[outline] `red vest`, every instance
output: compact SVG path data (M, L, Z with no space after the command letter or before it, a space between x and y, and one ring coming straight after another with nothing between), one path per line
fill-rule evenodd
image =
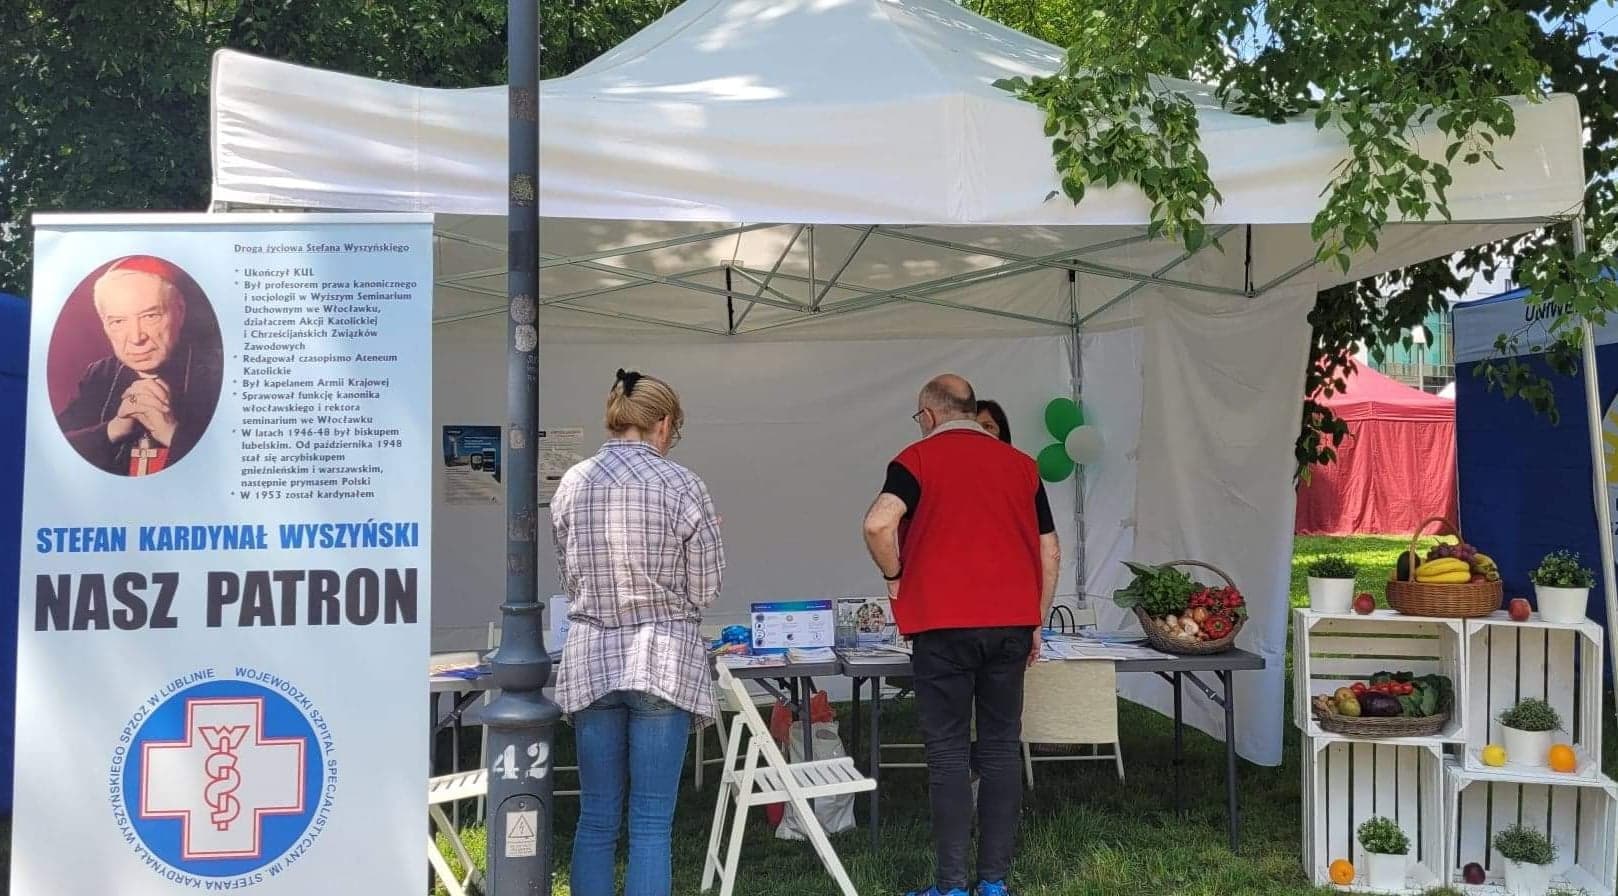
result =
M987 434L969 429L941 431L910 446L895 459L920 483L921 497L902 530L903 577L892 607L900 631L908 636L927 630L1041 625L1040 604L1043 578L1035 497L1041 485L1035 462L1025 454Z

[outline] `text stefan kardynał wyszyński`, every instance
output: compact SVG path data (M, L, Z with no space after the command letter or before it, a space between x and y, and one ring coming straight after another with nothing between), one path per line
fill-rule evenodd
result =
M77 631L169 629L181 627L178 609L202 605L207 628L314 625L416 624L419 616L419 576L416 567L345 569L216 569L183 575L177 571L137 571L41 573L35 576L35 627L37 631ZM415 549L421 546L419 522L357 522L288 523L272 527L258 524L132 526L42 527L36 530L36 552L43 555L135 552L151 553L292 550ZM191 592L195 579L201 579L202 601L176 598Z

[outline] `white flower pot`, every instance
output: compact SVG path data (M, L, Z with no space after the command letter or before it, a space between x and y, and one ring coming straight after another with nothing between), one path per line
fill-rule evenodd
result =
M1407 856L1367 853L1366 857L1367 875L1367 884L1370 889L1382 891L1394 891L1403 890L1406 885Z
M1547 865L1537 865L1525 864L1507 860L1505 864L1504 885L1509 896L1544 896L1549 889L1551 878L1551 867Z
M1356 579L1319 578L1311 576L1306 579L1311 609L1324 613L1347 613L1351 611L1354 595Z
M1590 588L1565 588L1537 585L1535 587L1539 613L1542 619L1547 622L1563 624L1582 623L1587 617L1586 612Z
M1542 767L1547 765L1547 758L1555 731L1525 731L1502 725L1501 730L1508 763L1512 765L1532 767Z

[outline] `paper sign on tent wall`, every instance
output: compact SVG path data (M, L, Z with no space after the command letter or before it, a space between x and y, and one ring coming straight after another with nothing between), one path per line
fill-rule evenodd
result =
M430 215L41 215L36 228L18 644L18 717L27 721L18 745L10 891L19 894L154 896L211 889L264 895L426 892L421 840L428 721L420 684L429 657L431 482L432 227Z

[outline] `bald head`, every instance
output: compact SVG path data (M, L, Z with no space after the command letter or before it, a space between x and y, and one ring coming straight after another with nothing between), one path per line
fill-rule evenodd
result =
M921 391L918 402L920 410L930 411L939 422L974 418L976 413L976 398L970 382L957 375L946 374L933 378Z

